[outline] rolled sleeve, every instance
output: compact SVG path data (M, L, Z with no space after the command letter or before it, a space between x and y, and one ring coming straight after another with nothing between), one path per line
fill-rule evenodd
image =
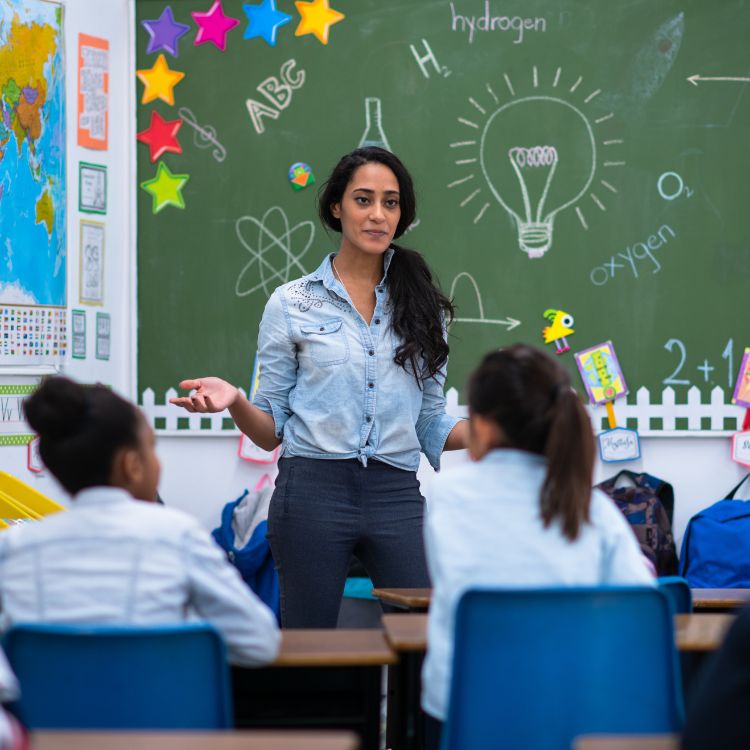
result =
M421 410L416 425L416 432L422 450L432 467L438 472L440 467L440 458L448 436L460 419L445 414L446 402L443 387L445 380L445 367L434 378L430 378L424 381Z
M291 415L289 395L297 380L297 367L296 348L292 340L290 323L279 290L275 290L265 308L259 329L258 344L258 353L260 368L259 387L253 399L253 404L273 417L276 437L282 438L285 423Z

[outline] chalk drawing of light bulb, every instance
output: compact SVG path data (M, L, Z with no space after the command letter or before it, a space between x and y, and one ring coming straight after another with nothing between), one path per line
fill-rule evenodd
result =
M462 156L454 161L458 167L478 164L481 174L472 166L473 172L450 182L449 189L464 186L472 191L459 203L462 208L471 204L484 190L480 185L482 177L491 196L511 218L516 228L518 246L530 258L542 258L552 248L555 219L560 212L573 207L584 230L589 229L582 205L586 194L599 211L607 211L604 202L592 189L599 168L622 167L625 163L616 153L625 141L611 137L610 130L614 114L587 115L584 111L601 93L600 88L586 95L581 76L568 88L568 84L562 85L562 69L558 68L548 82L552 90L549 95L541 92L519 97L508 75L504 75L508 95L503 102L489 83L485 86L491 100L469 97L469 103L481 116L457 117L459 124L475 130L475 138L451 142L449 146ZM492 202L486 200L473 219L477 224L486 214ZM602 178L596 183L615 195L619 191L610 182ZM539 70L533 66L533 89L542 87Z

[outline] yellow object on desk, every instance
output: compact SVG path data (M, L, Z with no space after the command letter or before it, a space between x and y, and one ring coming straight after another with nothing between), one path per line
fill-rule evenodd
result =
M0 530L16 523L31 520L38 520L45 516L64 510L65 508L7 472L0 471Z

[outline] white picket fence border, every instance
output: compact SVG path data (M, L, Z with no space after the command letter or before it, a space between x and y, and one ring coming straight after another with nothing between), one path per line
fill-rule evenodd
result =
M692 386L688 391L686 404L677 404L674 388L667 387L662 390L660 403L651 403L650 391L644 387L638 389L634 402L618 399L614 407L618 425L636 429L642 437L690 437L727 436L741 429L745 409L727 402L724 390L717 386L711 391L710 402L702 403L700 389ZM158 434L188 436L222 435L227 436L240 434L234 424L224 426L224 419L231 419L226 411L215 414L191 414L169 403L169 399L179 395L173 388L165 392L164 404L156 404L155 392L147 388L142 395L141 408ZM456 416L467 416L467 407L458 403L458 391L452 387L446 394L447 413ZM599 432L607 427L606 409L602 406L589 406L588 409L595 431ZM652 420L661 420L661 426L652 426ZM703 426L703 420L711 424L707 427Z

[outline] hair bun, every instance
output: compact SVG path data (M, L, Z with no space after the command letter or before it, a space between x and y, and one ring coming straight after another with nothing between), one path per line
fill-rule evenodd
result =
M43 439L47 437L55 439L75 434L79 429L82 421L88 410L88 402L86 389L68 378L53 376L44 380L40 386L24 403L24 413L31 428Z

